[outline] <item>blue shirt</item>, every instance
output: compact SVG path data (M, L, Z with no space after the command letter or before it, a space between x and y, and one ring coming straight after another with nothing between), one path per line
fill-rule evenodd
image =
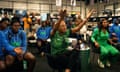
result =
M25 32L22 31L24 30L18 30L18 32L17 33L13 33L11 29L10 28L7 34L7 39L10 45L11 45L15 47L22 47L23 53L25 53L27 48L27 41ZM10 52L10 54L15 55L17 54L14 52Z
M10 52L8 51L14 52L13 48L14 50L14 47L9 44L5 37L5 35L1 30L0 32L0 58L3 57L4 57L3 48L7 51Z
M110 37L112 37L112 33L115 33L118 39L118 42L120 42L120 26L115 24L113 24L109 29L110 33Z
M41 39L44 40L48 39L50 35L51 27L40 27L37 32L37 39Z

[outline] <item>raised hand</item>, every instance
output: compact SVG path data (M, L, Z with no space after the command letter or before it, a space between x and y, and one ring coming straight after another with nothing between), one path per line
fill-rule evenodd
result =
M87 19L91 17L90 16L94 13L92 12L95 12L95 9L91 9L88 13L86 17Z
M59 15L61 19L65 19L64 18L67 14L67 10L65 9L63 10L62 8L59 12Z

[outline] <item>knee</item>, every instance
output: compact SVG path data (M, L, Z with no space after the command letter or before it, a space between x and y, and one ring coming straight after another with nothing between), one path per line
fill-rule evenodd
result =
M5 63L1 62L0 63L0 72L6 69Z
M8 55L7 57L6 55L6 65L8 66L12 65L14 61L14 57L12 55Z
M31 62L36 62L36 59L34 55L30 53L28 53L25 55L25 59Z
M30 61L34 61L35 63L36 59L34 55L30 56L29 59Z
M101 52L101 55L106 56L107 56L109 52L107 51L103 51L105 52Z

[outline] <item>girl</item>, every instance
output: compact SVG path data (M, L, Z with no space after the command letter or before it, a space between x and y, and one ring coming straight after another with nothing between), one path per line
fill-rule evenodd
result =
M110 67L111 66L110 62L110 58L108 57L113 56L117 56L119 53L119 51L107 42L109 41L112 45L112 42L109 38L108 25L108 21L105 19L103 19L99 24L97 28L94 29L96 30L94 30L92 35L91 38L91 39L94 44L96 48L100 48L100 60L98 60L98 63L101 68L104 68L104 64L106 64L106 66Z

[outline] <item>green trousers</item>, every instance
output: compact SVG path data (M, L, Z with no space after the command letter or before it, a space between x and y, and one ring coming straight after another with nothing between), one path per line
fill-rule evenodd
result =
M105 44L107 45L101 46L100 47L100 60L104 63L102 64L106 64L106 62L107 60L115 62L117 59L119 55L120 54L118 50L111 45Z

